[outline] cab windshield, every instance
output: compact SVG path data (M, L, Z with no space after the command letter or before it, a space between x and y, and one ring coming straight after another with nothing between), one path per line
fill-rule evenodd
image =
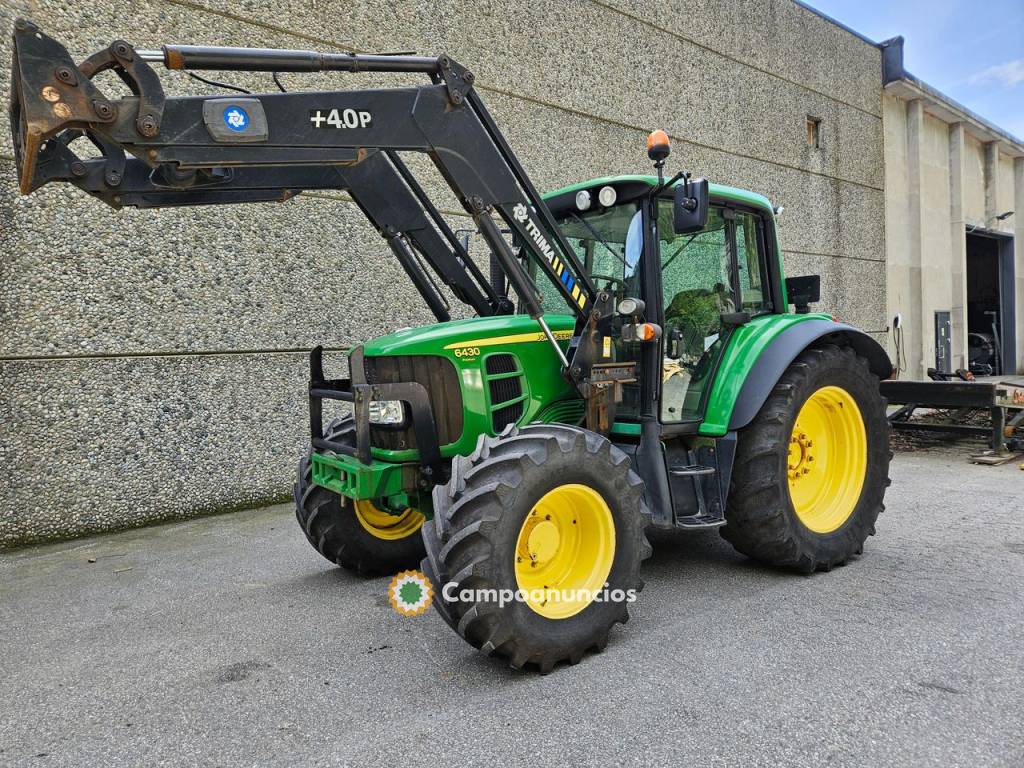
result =
M627 203L609 208L583 212L569 211L557 217L562 233L598 289L610 291L615 300L613 306L626 295L636 297L640 295L639 261L642 248L642 226L638 203ZM554 313L572 312L565 300L543 270L536 270L538 282L542 292L544 310Z

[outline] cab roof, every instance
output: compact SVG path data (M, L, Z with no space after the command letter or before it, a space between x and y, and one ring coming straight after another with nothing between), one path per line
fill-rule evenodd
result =
M574 194L580 190L609 185L616 185L626 183L641 183L651 186L658 184L657 177L649 175L620 175L591 179L545 193L541 198L548 200L568 194ZM709 183L709 194L712 199L730 201L762 209L769 212L773 212L773 207L769 199L762 195L751 191L720 184ZM681 179L672 186L677 186L682 183Z

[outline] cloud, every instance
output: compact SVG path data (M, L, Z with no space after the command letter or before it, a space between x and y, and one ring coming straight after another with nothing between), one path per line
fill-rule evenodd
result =
M1012 87L1024 82L1024 58L995 65L975 74L968 78L969 85L977 85L994 82L1007 87Z

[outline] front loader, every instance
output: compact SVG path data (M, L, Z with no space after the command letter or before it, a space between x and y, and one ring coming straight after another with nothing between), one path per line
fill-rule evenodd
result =
M364 55L170 45L146 52L120 40L79 63L30 21L15 24L11 116L21 192L27 194L50 182L68 182L114 207L146 208L284 201L307 190L341 190L349 194L393 252L438 322L369 340L348 353L348 378L329 377L320 347L310 354L310 451L299 463L295 494L297 518L309 542L330 561L364 574L390 574L419 565L433 585L434 604L446 622L476 648L543 671L602 647L642 586L639 564L650 552L646 529L717 530L742 553L768 564L808 572L831 569L860 554L882 508L889 466L888 425L878 383L893 370L885 351L863 332L808 309L818 298L818 277L784 278L772 205L760 195L664 171L670 143L662 130L647 139L654 174L599 178L540 195L481 101L472 72L446 56ZM166 97L154 67L188 71L421 73L425 84L397 88ZM486 276L402 158L410 151L427 155L456 196L490 254ZM92 80L106 69L117 73L133 95L109 99ZM347 403L351 414L324 426L323 401ZM452 321L449 296L467 306L472 318ZM83 137L99 151L88 158L74 152Z

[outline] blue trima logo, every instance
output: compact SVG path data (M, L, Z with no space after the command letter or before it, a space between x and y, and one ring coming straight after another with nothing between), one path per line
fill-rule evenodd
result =
M236 106L231 106L224 110L223 116L225 123L232 131L240 132L245 130L249 123L249 117L243 108Z

